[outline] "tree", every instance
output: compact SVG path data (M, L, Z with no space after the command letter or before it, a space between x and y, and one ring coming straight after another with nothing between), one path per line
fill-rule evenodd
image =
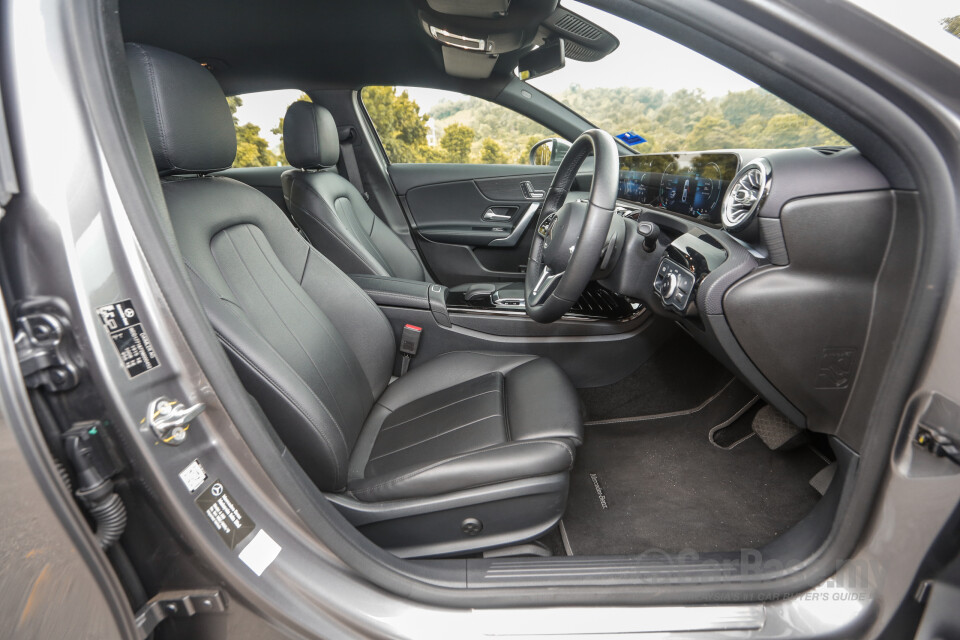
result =
M278 161L276 154L269 150L267 141L259 135L260 127L251 123L235 126L237 135L237 154L233 163L233 167L252 167L275 166Z
M445 128L440 144L445 153L446 161L450 163L469 163L470 159L470 152L473 141L476 136L475 131L471 128L460 124L454 123Z
M844 140L806 114L779 114L770 118L759 137L759 146L769 148L790 148L815 145L845 144Z
M481 150L480 161L484 164L506 164L508 161L499 144L494 139L487 137L481 143Z
M523 146L523 150L517 158L516 163L519 164L529 164L529 154L533 147L540 139L536 136L531 136L527 138L526 142Z
M960 37L960 14L952 17L943 19L939 22L945 30L955 36Z
M754 88L746 91L730 92L719 100L719 107L725 119L735 127L741 127L751 116L759 116L768 119L780 113L798 113L775 96L759 88Z
M236 114L238 107L242 106L243 104L242 98L238 96L227 96L226 99L232 115L234 124L237 125L238 121Z
M243 105L242 97L229 95L226 99L232 115L237 139L237 151L232 167L247 167L274 166L278 160L277 156L269 150L267 141L259 135L260 128L250 122L240 126L236 110Z
M404 91L398 94L393 86L371 86L364 89L362 95L363 104L375 127L389 159L395 163L420 162L427 156L427 129L428 115L421 115L419 105Z
M684 148L695 150L734 148L740 146L740 137L730 122L719 116L711 115L706 115L695 125L684 141Z

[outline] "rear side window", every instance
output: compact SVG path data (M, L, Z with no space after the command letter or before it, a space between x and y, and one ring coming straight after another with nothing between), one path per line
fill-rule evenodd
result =
M361 100L374 126L389 160L393 163L523 164L527 164L530 151L537 142L556 135L527 117L494 103L474 97L442 90L387 86L369 86L361 90Z
M306 94L298 90L277 90L226 97L232 113L237 137L237 154L232 167L250 167L283 166L289 164L285 158L282 133L284 116L289 105L298 100L311 100Z

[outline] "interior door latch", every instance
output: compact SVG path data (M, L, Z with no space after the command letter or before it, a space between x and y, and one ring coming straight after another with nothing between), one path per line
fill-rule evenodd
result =
M161 442L174 446L181 444L185 439L191 422L199 416L205 409L205 403L199 403L188 407L178 401L161 396L150 403L144 420Z

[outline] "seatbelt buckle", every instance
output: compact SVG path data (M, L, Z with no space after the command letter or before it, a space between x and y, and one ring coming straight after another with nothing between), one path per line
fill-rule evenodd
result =
M401 335L399 350L401 354L401 375L405 374L409 368L411 358L416 355L422 333L422 328L411 324L406 324L403 328Z

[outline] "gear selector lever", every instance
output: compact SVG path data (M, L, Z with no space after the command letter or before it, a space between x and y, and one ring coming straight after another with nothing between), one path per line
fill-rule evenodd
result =
M658 225L647 221L638 221L637 226L637 233L643 236L644 238L642 246L646 252L651 252L656 248L658 239L660 232Z

